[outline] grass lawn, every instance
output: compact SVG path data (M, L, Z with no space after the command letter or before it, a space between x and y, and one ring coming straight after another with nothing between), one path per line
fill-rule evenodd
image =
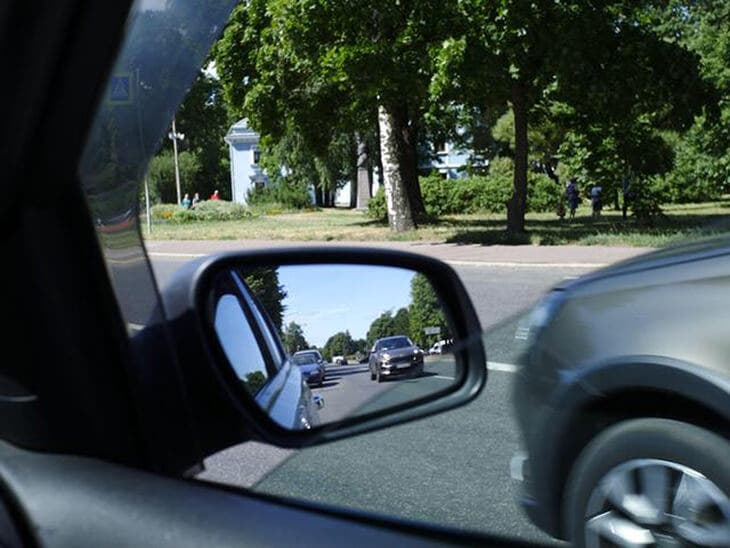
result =
M639 226L633 218L623 222L620 212L606 209L600 219L592 219L588 207L579 208L575 221L560 220L554 213L527 214L527 234L521 238L507 237L505 230L505 214L479 214L446 216L420 226L417 230L398 234L391 232L387 224L373 220L364 213L345 209L324 209L316 211L262 215L238 221L205 222L199 221L186 224L173 224L156 221L150 239L200 240L211 239L265 239L333 241L384 241L389 240L412 241L416 240L481 244L504 244L561 245L567 244L659 247L685 239L720 234L730 229L730 195L718 202L665 206L663 217L657 219L653 227Z

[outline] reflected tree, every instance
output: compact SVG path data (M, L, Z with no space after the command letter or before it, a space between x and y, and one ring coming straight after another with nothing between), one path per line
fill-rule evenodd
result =
M411 281L411 303L409 309L409 333L412 340L426 347L438 340L451 338L447 322L438 296L429 280L423 274L416 274ZM425 330L429 328L439 328L439 334L426 335Z
M291 354L297 351L310 348L310 346L304 335L303 328L297 323L291 320L284 329L282 339L287 352Z

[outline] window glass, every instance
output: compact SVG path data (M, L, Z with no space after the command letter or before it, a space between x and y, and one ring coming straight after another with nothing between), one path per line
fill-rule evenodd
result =
M221 296L216 306L214 326L226 356L241 380L249 391L253 394L257 393L268 377L265 359L261 352L259 344L242 308L239 300L235 295L226 294Z

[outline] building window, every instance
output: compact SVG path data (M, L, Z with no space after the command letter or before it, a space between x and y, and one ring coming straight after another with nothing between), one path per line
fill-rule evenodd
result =
M434 148L436 153L439 154L447 154L447 145L445 141L446 140L439 139L434 142Z
M259 165L260 161L261 153L259 149L253 149L253 165Z

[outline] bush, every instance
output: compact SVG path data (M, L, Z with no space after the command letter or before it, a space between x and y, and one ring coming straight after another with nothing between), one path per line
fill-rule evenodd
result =
M167 221L173 216L175 212L181 208L180 206L173 204L159 204L151 207L151 215L154 220L162 220Z
M278 208L289 209L304 209L311 206L311 200L309 191L306 185L299 182L289 181L284 179L279 182L267 187L253 188L248 192L247 199L247 203L252 206L262 206L264 207L274 205Z
M447 206L449 199L449 181L446 180L437 173L433 173L428 176L419 179L420 186L425 208L428 215L439 216L448 213ZM383 196L383 206L385 206L385 201Z
M564 199L565 191L561 186L544 174L536 173L530 173L528 176L528 210L534 212L556 212L560 204Z
M196 220L207 221L216 221L239 220L250 217L251 213L247 207L242 204L221 200L206 200L198 203L194 210L188 210L195 214Z
M368 204L368 215L373 218L379 220L387 220L387 206L386 204L384 188L380 187L374 196L370 200Z
M156 205L151 208L152 218L156 220L160 220L169 222L173 224L184 224L199 221L219 221L240 220L251 217L252 214L247 207L241 204L220 200L209 200L198 203L195 209L188 209L172 204L162 204Z
M419 179L420 186L426 212L429 216L435 216L482 212L503 213L513 191L513 161L508 158L496 158L491 164L489 174L449 180L445 179L436 172ZM546 175L538 173L528 173L528 210L538 212L555 212L564 196L564 190ZM384 189L380 188L369 202L368 213L370 217L381 220L388 219Z

